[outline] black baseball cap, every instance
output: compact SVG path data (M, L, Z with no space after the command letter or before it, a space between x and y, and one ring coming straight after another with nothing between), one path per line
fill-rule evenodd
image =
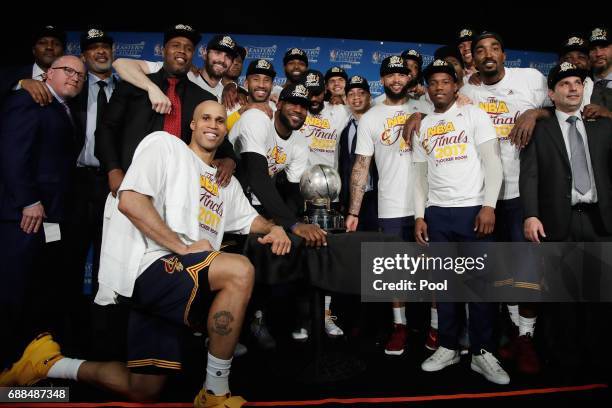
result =
M247 52L246 48L239 45L237 45L236 48L237 56L240 56L243 61L246 59Z
M464 63L461 55L458 50L455 46L446 45L437 49L434 53L434 60L444 60L448 57L452 57L456 59L462 67L464 67Z
M177 24L165 30L163 41L164 45L173 38L178 37L184 37L188 39L193 43L194 47L200 42L201 38L200 34L191 26L186 24Z
M575 76L580 77L583 82L589 73L586 70L580 69L573 64L569 62L564 62L555 66L550 70L547 81L549 89L553 90L556 84L561 80L565 78Z
M334 66L327 70L327 71L324 78L326 83L330 78L335 77L342 77L345 81L348 80L348 76L346 72L343 68L336 66Z
M493 38L497 40L500 44L503 52L504 50L504 44L502 39L500 35L494 32L486 31L484 31L481 33L472 40L471 49L472 55L475 55L475 51L476 47L481 40L488 38Z
M349 94L348 93L351 89L358 88L362 89L370 93L370 87L368 82L366 78L362 76L358 75L354 75L349 78L345 87L345 94Z
M396 73L401 73L407 75L411 75L410 70L406 67L404 59L400 56L396 55L392 55L387 57L382 61L380 69L380 76L382 77L389 74Z
M457 45L463 42L468 41L473 41L475 31L470 28L463 28L461 29L460 29L457 35Z
M104 43L112 46L114 42L112 37L108 35L102 30L98 28L91 28L81 34L80 39L80 46L81 52L85 51L91 45L97 43Z
M306 88L311 96L321 94L325 90L325 86L323 74L319 70L310 69L305 71L300 79L300 83L302 83Z
M588 56L589 53L587 41L580 37L576 36L572 36L565 41L562 46L559 52L559 56L561 57L570 52L574 51L578 51Z
M599 45L606 46L610 44L610 39L609 32L607 28L601 27L596 27L591 30L589 41L589 45L594 46Z
M214 36L208 43L206 49L208 50L215 50L225 52L233 58L238 54L238 44L228 35L224 35L220 34Z
M55 26L48 25L39 28L32 37L32 45L35 45L37 41L41 38L46 37L52 37L58 39L62 44L65 49L66 42L66 35L65 31Z
M401 56L404 60L411 59L417 62L420 70L422 68L423 62L422 55L416 50L412 49L408 49L401 53Z
M308 65L308 58L304 50L303 50L299 48L290 48L285 54L283 58L283 65L285 65L290 61L295 59L303 61L306 65L307 67Z
M266 75L274 79L276 75L276 73L273 66L270 62L265 59L252 60L247 69L246 76L254 74L261 74Z
M306 87L302 84L289 84L282 90L279 97L279 101L286 101L292 103L301 105L309 108L310 104L309 93Z
M424 73L424 77L427 82L429 82L429 78L436 73L445 73L449 75L453 78L454 82L457 82L458 80L456 72L453 66L447 62L441 59L435 59L430 65L425 68Z

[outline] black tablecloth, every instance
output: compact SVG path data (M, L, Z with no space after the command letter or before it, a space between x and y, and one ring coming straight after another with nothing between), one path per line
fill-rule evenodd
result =
M334 292L349 294L360 294L360 278L361 242L400 242L401 238L377 232L355 232L347 233L327 234L327 246L319 248L306 247L302 239L291 234L292 246L290 254L285 256L277 256L272 253L269 245L264 246L256 240L260 235L250 234L245 244L244 254L249 258L255 267L257 281L266 284L281 284L303 280L318 288Z

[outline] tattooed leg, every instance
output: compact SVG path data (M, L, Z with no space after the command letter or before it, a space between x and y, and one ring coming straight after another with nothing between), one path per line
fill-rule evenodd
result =
M223 359L231 358L240 334L246 308L250 298L254 279L254 268L248 259L240 255L223 253L214 259L209 269L209 281L212 291L218 291L211 306L208 317L209 352L216 357Z

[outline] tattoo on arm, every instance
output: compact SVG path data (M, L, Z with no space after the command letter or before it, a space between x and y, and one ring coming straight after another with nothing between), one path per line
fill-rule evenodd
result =
M234 319L233 315L228 311L219 311L213 315L213 322L212 331L221 336L227 336L232 332L233 328L230 326Z
M356 155L355 163L354 163L351 175L350 198L349 213L358 214L360 210L361 205L366 186L372 156Z

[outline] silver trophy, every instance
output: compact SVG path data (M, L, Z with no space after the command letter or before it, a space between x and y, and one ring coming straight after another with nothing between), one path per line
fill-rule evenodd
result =
M344 217L336 211L331 208L331 203L338 198L341 188L341 180L337 170L327 165L319 164L313 166L304 172L300 180L300 190L305 202L305 210L304 221L307 223L318 224L322 229L329 230L345 230Z

